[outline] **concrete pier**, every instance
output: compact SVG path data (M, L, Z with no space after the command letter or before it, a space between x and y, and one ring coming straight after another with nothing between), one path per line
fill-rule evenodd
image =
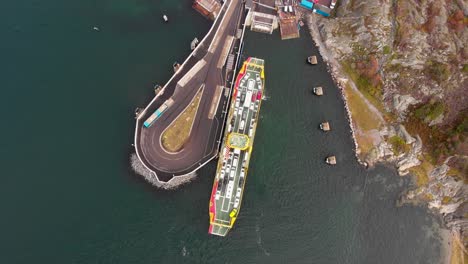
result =
M241 39L235 38L239 29L243 29L242 23L246 15L242 0L226 0L219 10L219 14L213 24L211 29L186 60L182 63L177 71L163 88L143 111L138 115L135 134L135 144L136 153L141 162L154 176L158 181L167 182L176 177L180 177L192 173L215 157L218 151L228 102L230 97L221 92L223 87L232 87L232 80L235 70L226 68L227 58L234 54L241 44ZM192 100L196 93L203 84L205 87L188 141L178 153L168 153L161 147L161 135L183 111ZM167 99L172 99L174 103L161 113L156 112ZM157 113L157 118L148 126L142 125L147 119Z

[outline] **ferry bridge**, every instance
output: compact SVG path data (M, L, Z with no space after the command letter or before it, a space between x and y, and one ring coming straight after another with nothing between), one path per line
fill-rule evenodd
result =
M153 173L159 181L166 182L174 177L186 175L196 170L214 158L217 154L222 137L225 115L227 111L230 91L238 58L236 54L242 44L244 26L242 25L246 15L243 0L225 0L220 12L206 36L146 108L137 114L134 146L138 157L147 169ZM203 88L202 96L189 138L181 150L176 153L170 153L162 147L161 136L165 129L185 110L202 86ZM144 122L170 97L174 103L149 127L144 127Z

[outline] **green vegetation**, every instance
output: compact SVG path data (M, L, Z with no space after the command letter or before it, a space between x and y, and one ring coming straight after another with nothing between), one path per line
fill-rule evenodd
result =
M189 137L198 108L201 100L203 89L200 89L190 104L178 118L163 132L162 137L162 145L164 149L170 152L176 152L182 150L183 146L187 141Z
M409 147L404 140L404 139L396 135L389 138L388 141L392 146L393 152L397 155L409 151Z
M428 184L429 180L428 175L433 168L433 166L428 162L424 160L423 160L421 164L419 166L413 167L409 169L410 173L415 176L416 184L418 186L424 186Z
M444 196L442 200L442 204L449 204L452 200L452 198L448 196Z
M458 156L451 159L449 164L451 168L447 173L447 175L463 181L467 184L468 184L468 158L466 157Z
M464 64L462 70L464 73L468 73L468 64Z
M438 101L440 102L434 102L427 104L425 104L419 107L414 110L414 115L418 118L426 122L434 120L444 113L445 111L445 106L442 102Z
M426 66L425 71L428 76L439 84L448 79L450 75L450 70L448 65L440 62L434 61L430 61L426 63Z
M391 47L387 45L383 47L383 54L387 55L391 53Z
M347 100L353 121L357 128L355 136L363 156L367 155L374 146L372 134L372 130L376 130L380 128L381 122L372 111L367 104L359 94L359 92L350 87L348 83L344 92Z
M376 107L382 112L384 108L381 102L382 92L382 84L380 75L377 72L378 65L370 65L367 60L360 62L356 63L351 61L347 61L342 64L344 69L347 74L356 85L363 95ZM367 68L365 67L371 67L371 69ZM353 64L355 66L353 69Z
M345 93L352 117L353 120L360 129L365 131L369 131L373 129L379 129L381 122L369 108L365 101L362 98L357 91L353 89L348 85L345 90Z
M447 157L452 156L457 154L466 155L466 151L465 147L468 133L468 118L467 111L459 114L460 118L450 124L441 126L428 126L424 119L436 118L441 112L441 107L436 103L432 103L432 104L416 106L410 109L410 113L404 124L409 133L420 136L424 147L428 154L426 159L433 164L439 164L444 161ZM468 182L468 167L463 159L453 158L450 165L457 169L465 182Z

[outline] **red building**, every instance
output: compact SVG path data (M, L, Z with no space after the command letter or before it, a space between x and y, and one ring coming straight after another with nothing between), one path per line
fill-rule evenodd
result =
M194 0L193 4L193 8L203 15L204 16L210 19L214 20L219 13L221 6L221 4L216 0Z

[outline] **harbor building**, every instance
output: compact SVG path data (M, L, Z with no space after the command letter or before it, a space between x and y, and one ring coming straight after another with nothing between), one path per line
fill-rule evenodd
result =
M219 12L221 8L221 3L216 0L194 0L193 3L193 8L207 18L214 20L219 13Z
M276 0L277 11L279 19L281 40L297 38L300 36L299 31L298 20L296 16L296 6L294 5L294 1L290 0Z
M257 32L272 34L273 30L278 29L278 20L276 12L275 4L275 0L258 0L256 1L247 1L246 8L250 9L249 15L246 20L247 25L249 25L251 30Z

